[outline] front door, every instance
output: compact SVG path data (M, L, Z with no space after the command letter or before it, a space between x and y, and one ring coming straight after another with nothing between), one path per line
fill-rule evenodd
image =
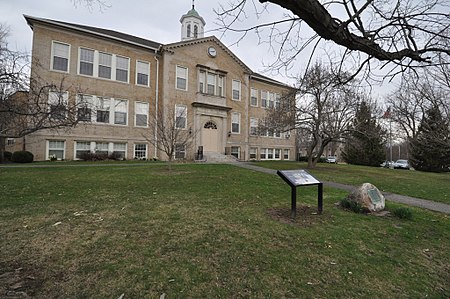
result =
M206 152L219 152L219 144L218 139L219 141L219 135L218 131L217 126L213 121L210 121L206 122L202 129L202 136L203 150Z

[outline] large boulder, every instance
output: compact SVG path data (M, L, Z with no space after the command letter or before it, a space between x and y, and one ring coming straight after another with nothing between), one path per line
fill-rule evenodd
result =
M348 200L358 203L365 210L371 212L376 212L384 210L385 206L385 199L384 197L377 187L369 183L365 183L359 187L355 188L347 197Z

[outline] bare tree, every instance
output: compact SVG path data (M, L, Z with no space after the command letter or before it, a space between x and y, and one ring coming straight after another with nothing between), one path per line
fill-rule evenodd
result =
M40 130L49 129L69 128L75 126L78 122L77 114L81 109L86 108L87 103L70 99L66 96L69 89L75 94L80 91L80 87L70 86L66 86L64 78L57 83L51 82L46 82L37 77L31 79L29 76L29 66L27 54L8 49L6 38L8 31L7 27L0 25L0 163L4 162L4 154L7 138L19 138Z
M366 77L372 77L375 66L386 69L388 75L394 75L406 69L440 64L439 55L450 56L449 41L450 16L449 11L450 4L448 0L432 0L416 1L354 0L332 1L308 0L239 0L217 10L218 24L223 32L238 32L242 38L254 30L262 43L268 43L277 56L272 67L278 69L291 67L294 61L304 55L304 51L311 50L311 57L320 47L321 41L330 41L342 47L340 52L334 54L329 51L334 63L339 63L342 69L351 70L353 77L362 72ZM260 23L262 17L267 17L272 9L269 4L274 4L287 10L283 18ZM252 9L257 15L252 24L244 23L244 20L250 22ZM305 22L314 32L305 30Z
M299 135L303 137L304 145L306 148L308 159L308 167L314 167L323 153L326 146L332 142L340 142L343 136L347 131L352 120L358 101L359 95L354 92L352 87L335 83L341 81L327 68L320 64L316 63L305 75L301 80L296 102L296 105L282 105L277 109L272 109L268 114L269 123L273 126L280 126L285 130L296 129Z
M445 118L450 118L450 86L448 65L440 65L440 66L423 70L418 73L412 72L404 75L398 88L390 95L386 101L390 109L390 113L393 121L399 125L407 139L411 139L415 138L420 123L426 111L434 107L438 107Z
M174 106L166 106L156 112L150 113L148 123L150 133L143 135L149 143L153 145L156 149L161 151L165 154L168 161L168 167L171 172L171 166L174 159L185 159L187 158L186 154L194 139L195 134L192 130L192 126L188 123L187 110L185 106L175 106L175 111L170 113ZM164 113L168 111L169 113Z

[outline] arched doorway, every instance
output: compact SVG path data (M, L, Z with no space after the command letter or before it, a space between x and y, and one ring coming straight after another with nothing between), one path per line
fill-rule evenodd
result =
M203 150L206 152L218 152L219 150L219 144L218 140L219 136L218 129L216 123L212 121L207 121L204 125L202 129L202 138Z

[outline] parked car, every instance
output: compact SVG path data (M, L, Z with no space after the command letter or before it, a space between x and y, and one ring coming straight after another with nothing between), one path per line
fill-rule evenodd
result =
M410 168L410 166L408 160L398 160L394 163L393 168L396 169L404 169L409 170Z
M393 167L394 161L385 160L384 162L380 164L381 167L390 168L392 165Z
M337 164L337 157L335 156L328 156L326 162L328 163L332 163Z

